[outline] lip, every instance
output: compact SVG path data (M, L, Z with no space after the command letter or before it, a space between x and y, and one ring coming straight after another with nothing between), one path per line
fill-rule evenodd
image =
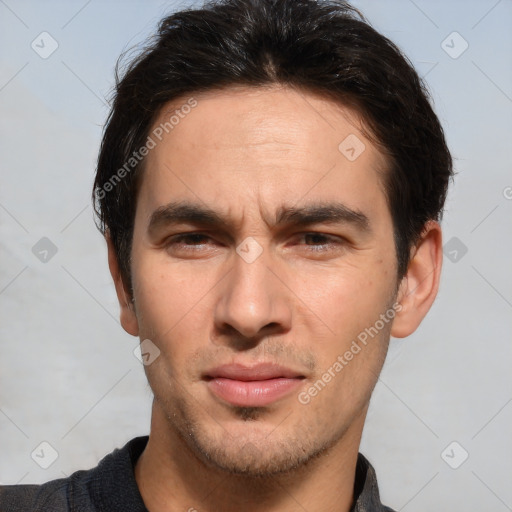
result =
M203 378L206 382L209 389L215 396L235 406L250 407L255 407L268 405L287 395L300 386L305 376L291 369L271 363L262 363L251 366L239 364L222 365L206 372Z

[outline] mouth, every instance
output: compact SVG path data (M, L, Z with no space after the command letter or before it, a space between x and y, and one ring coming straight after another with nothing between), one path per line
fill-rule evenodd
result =
M270 363L262 363L252 366L247 366L240 364L232 364L220 366L206 372L203 378L212 394L223 401L235 406L244 407L260 407L268 405L290 394L300 386L305 376L291 369Z

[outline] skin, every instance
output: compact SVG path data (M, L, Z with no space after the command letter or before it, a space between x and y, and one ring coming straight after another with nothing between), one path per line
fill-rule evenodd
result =
M131 265L134 302L121 278L115 253L108 237L109 263L121 307L121 321L126 332L155 344L161 353L145 370L154 395L150 439L135 468L136 481L149 511L158 512L182 510L268 512L281 511L348 511L353 500L354 474L359 444L371 394L384 361L390 336L406 337L418 327L437 294L442 258L441 227L434 221L427 222L420 243L412 250L407 274L398 282L392 222L381 180L387 160L361 132L361 122L355 112L309 93L275 86L266 88L233 88L194 95L199 104L149 152L137 201ZM209 390L201 375L212 367L236 361L248 365L263 361L277 362L300 373L304 378L297 390L265 407L239 408L216 398ZM276 211L283 205L299 207L326 202L342 203L368 217L368 231L350 222L275 225ZM215 210L228 218L229 224L213 227L189 223L148 229L153 212L173 201L186 201ZM297 400L299 393L307 390L351 347L351 342L397 302L401 311L306 405ZM365 150L352 162L337 147L351 133L365 143ZM235 250L248 236L257 241L263 252L249 264ZM163 108L155 127L188 99L184 98ZM175 234L197 233L205 236L176 241Z

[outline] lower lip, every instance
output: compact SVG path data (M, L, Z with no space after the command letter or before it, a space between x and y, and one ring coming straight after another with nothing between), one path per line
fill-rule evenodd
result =
M209 389L218 397L236 406L249 407L265 406L287 395L300 386L302 379L296 378L277 378L265 380L253 381L242 381L218 377L211 379L208 383Z

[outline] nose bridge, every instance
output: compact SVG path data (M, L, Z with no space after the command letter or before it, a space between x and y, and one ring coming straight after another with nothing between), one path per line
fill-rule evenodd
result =
M284 291L277 285L275 277L268 267L272 265L272 255L261 247L256 245L254 239L246 240L237 247L237 252L233 256L233 266L224 283L223 291L216 308L215 320L218 327L229 325L245 337L254 337L264 328L272 324L274 328L287 329L289 325L290 314L284 295Z

